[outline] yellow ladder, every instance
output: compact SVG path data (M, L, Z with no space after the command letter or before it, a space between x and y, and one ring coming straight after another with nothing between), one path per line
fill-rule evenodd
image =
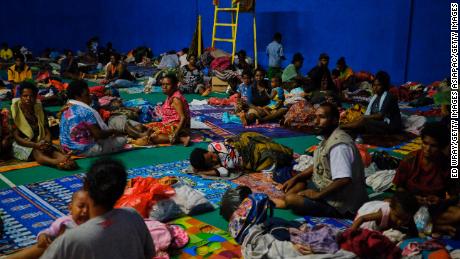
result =
M231 7L227 7L225 8L219 7L219 3L215 5L214 19L212 39L212 47L215 47L215 42L225 42L232 43L232 62L233 64L236 50L236 41L238 25L239 12L240 8L240 4L238 0L232 0L232 4ZM231 27L232 31L232 38L216 38L216 32L218 27ZM231 23L218 23L218 16L219 12L231 12Z

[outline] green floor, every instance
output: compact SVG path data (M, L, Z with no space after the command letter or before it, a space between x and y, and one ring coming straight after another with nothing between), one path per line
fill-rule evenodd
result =
M207 143L194 143L191 147L176 146L145 149L141 149L110 155L110 157L123 161L127 168L132 168L175 161L188 159L188 155L194 147L206 147ZM1 175L15 185L22 185L36 182L49 180L73 174L85 172L96 158L86 158L77 160L80 169L76 171L68 172L42 166L6 172ZM305 149L319 142L314 136L303 136L301 137L279 138L274 140L280 143L290 147L297 153L303 153ZM223 229L227 229L227 222L219 215L219 211L217 210L211 212L194 216L207 223ZM153 104L164 101L165 96L161 93L147 94L129 94L121 93L122 97L126 99L145 98ZM289 219L299 218L286 210L276 210L274 215ZM201 100L205 98L198 95L187 95L186 98L189 102L195 99ZM0 179L0 189L9 188L9 185L5 183L4 179ZM60 107L46 107L46 111L55 112L59 111ZM2 107L6 108L10 106L10 102L2 102ZM223 97L223 94L212 94L211 97Z

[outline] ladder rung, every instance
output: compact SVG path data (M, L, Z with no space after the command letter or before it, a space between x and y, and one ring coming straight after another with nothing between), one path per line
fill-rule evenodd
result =
M214 41L228 42L233 43L234 40L232 39L216 38L214 38Z
M214 25L219 26L228 26L229 27L236 26L236 24L232 23L217 23Z
M237 8L217 8L217 11L236 11L239 9Z

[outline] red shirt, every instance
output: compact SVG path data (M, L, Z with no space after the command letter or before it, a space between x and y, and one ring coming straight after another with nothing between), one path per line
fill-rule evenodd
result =
M432 165L427 168L427 166L423 165L423 150L418 150L408 155L405 159L401 161L396 173L393 183L398 187L402 187L414 195L435 195L445 199L446 193L453 189L453 187L450 183L448 167L444 166L449 163L446 161L443 163L439 162Z

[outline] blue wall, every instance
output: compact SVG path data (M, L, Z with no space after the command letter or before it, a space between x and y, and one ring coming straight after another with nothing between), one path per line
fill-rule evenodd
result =
M257 13L259 61L262 65L267 65L267 59L264 51L274 32L278 31L283 34L283 43L288 60L283 65L287 65L294 52L302 52L305 58L303 72L305 73L316 64L318 56L321 52L329 52L331 59L330 68L340 56L345 56L349 64L355 71L366 70L373 72L382 69L387 71L391 74L393 82L399 84L406 80L419 81L427 83L444 78L449 71L449 2L432 0L374 0L370 1L356 0L262 0L257 2ZM3 0L2 5L8 12L0 17L0 41L4 40L14 43L23 43L36 51L48 47L83 49L87 38L97 34L104 45L106 41L112 41L116 49L124 51L139 45L150 45L156 54L173 49L177 50L189 45L195 28L196 14L200 13L203 18L203 34L205 46L210 46L214 10L210 0L171 0L167 1L151 0L113 0L108 2L85 0L75 1L71 7L66 1L50 0ZM252 14L241 14L238 32L238 49L246 49L249 55L253 56L252 22ZM18 14L22 14L22 18L12 26L12 22ZM220 43L219 47L230 50L230 44Z

